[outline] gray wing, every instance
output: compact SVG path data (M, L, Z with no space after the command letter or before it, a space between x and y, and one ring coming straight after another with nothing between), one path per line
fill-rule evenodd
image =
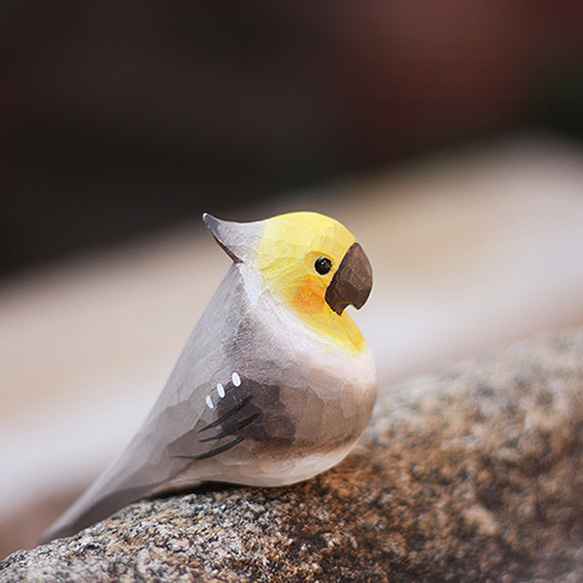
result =
M252 433L255 438L261 438L260 411L254 403L258 388L251 385L249 379L239 376L234 369L232 349L242 321L249 308L243 280L238 266L234 263L219 287L189 339L162 393L139 432L119 458L51 528L44 537L44 541L72 534L108 516L131 502L159 491L194 460L209 459L235 446ZM259 392L262 401L269 400L270 389L261 386ZM190 482L195 483L197 477L191 477Z

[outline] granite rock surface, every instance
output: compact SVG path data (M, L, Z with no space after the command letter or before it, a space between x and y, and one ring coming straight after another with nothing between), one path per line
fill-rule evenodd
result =
M583 580L583 329L548 334L436 373L412 379L388 390L379 399L372 423L354 451L337 467L309 481L292 487L269 489L209 486L194 493L135 503L110 518L70 538L57 540L29 551L17 551L0 564L0 582L165 581L239 582L416 581L574 582Z

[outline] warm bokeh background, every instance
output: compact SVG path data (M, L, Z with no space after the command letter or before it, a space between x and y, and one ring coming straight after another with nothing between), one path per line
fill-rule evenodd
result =
M146 2L11 1L3 3L0 31L0 170L3 186L0 193L0 269L12 269L76 249L115 240L208 210L222 212L258 199L271 198L286 190L467 139L527 125L583 133L583 12L577 0L433 1L273 1L265 0L204 2L199 0Z
M583 324L583 12L577 1L359 2L198 2L5 2L0 29L0 395L0 555L34 543L41 529L119 450L134 431L166 379L182 345L229 263L199 223L203 209L228 218L258 218L286 210L310 208L331 214L347 224L367 250L375 269L375 294L357 318L375 353L383 390L395 380L546 328Z

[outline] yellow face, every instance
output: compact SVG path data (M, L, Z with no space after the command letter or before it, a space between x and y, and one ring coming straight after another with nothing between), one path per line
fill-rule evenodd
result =
M262 274L266 288L285 305L294 310L303 321L317 332L337 344L353 352L359 352L367 349L366 343L356 325L345 311L340 315L333 311L326 301L326 290L349 248L354 244L355 238L341 223L314 212L296 212L277 216L265 221L265 227L256 254L255 261Z

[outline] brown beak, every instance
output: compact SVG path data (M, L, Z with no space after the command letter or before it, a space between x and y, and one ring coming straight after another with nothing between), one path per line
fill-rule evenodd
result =
M358 243L354 243L347 251L338 269L334 275L327 289L325 299L332 310L340 315L347 306L352 303L359 310L368 299L372 288L372 268L368 259L362 248Z

